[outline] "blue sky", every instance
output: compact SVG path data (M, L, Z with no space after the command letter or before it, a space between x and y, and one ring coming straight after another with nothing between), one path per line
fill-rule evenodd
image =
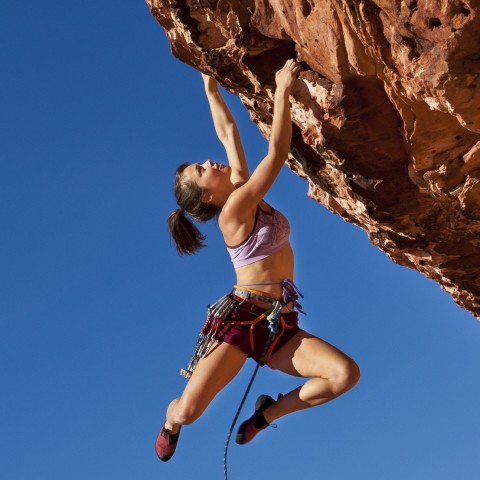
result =
M183 430L176 456L166 465L158 461L152 448L170 399L180 394L185 382L177 373L188 362L208 304L230 289L235 276L215 224L205 226L209 247L193 258L179 258L169 241L165 219L175 207L172 191L173 171L183 161L224 160L222 146L216 141L199 73L172 57L164 34L143 2L77 2L4 2L0 8L0 128L0 407L0 468L4 480L151 479L164 478L209 480L223 477L223 448L228 430L255 364L251 361L195 424ZM479 322L457 306L433 281L395 264L369 243L366 234L306 197L307 183L285 169L266 199L290 217L297 267L295 280L305 295L303 327L341 348L359 363L363 376L355 389L328 405L291 415L244 447L230 445L229 479L288 478L346 480L477 479L479 470ZM253 168L268 148L236 97L226 96L238 122L249 161ZM249 416L257 394L285 392L300 381L262 368L241 417Z

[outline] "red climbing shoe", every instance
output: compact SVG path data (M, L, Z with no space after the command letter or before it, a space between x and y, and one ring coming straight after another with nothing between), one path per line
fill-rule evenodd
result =
M273 398L267 395L260 395L255 404L255 412L250 418L242 423L237 432L236 441L237 444L245 444L249 442L262 430L271 424L266 422L263 416L259 418L264 410L265 410L276 402Z
M165 462L169 460L173 455L175 451L180 432L181 426L176 434L172 434L166 429L164 425L160 431L156 440L155 448L157 455L159 459Z

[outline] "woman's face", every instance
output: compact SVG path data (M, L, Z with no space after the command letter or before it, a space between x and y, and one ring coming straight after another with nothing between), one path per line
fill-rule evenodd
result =
M206 191L212 193L219 189L223 189L226 182L230 182L231 167L208 160L202 164L198 163L190 165L183 171L184 175L188 180L192 180L200 187Z

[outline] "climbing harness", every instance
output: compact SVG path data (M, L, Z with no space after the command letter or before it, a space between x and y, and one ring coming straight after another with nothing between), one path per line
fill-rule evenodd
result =
M264 284L236 285L230 293L222 297L207 309L207 319L200 332L194 352L187 366L180 371L180 375L188 379L190 378L200 359L205 357L216 340L216 333L229 316L233 309L250 300L260 301L272 305L266 311L253 320L239 321L228 319L228 323L250 326L250 343L253 350L254 334L254 328L260 321L267 319L269 323L269 328L274 337L277 333L277 326L282 308L286 306L290 312L295 308L303 314L302 308L298 301L298 297L304 297L291 280L284 280L280 283L282 291L282 301L267 296L262 292L246 287L261 285L275 285L271 283ZM271 352L268 348L262 358L267 358L267 364ZM288 308L289 303L292 307Z

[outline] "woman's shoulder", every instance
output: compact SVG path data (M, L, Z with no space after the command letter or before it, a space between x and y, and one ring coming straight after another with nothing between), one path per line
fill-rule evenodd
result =
M223 235L225 241L227 245L236 245L241 243L251 232L254 227L257 215L258 207L257 205L254 209L243 211L240 215L236 209L229 208L227 203L221 210L218 220L219 227Z
M237 208L232 208L228 201L223 207L219 216L219 223L221 230L223 226L227 226L231 223L236 224L250 223L253 217L254 220L259 214L273 215L277 210L273 206L262 199L254 208L246 210L245 208L239 215Z

